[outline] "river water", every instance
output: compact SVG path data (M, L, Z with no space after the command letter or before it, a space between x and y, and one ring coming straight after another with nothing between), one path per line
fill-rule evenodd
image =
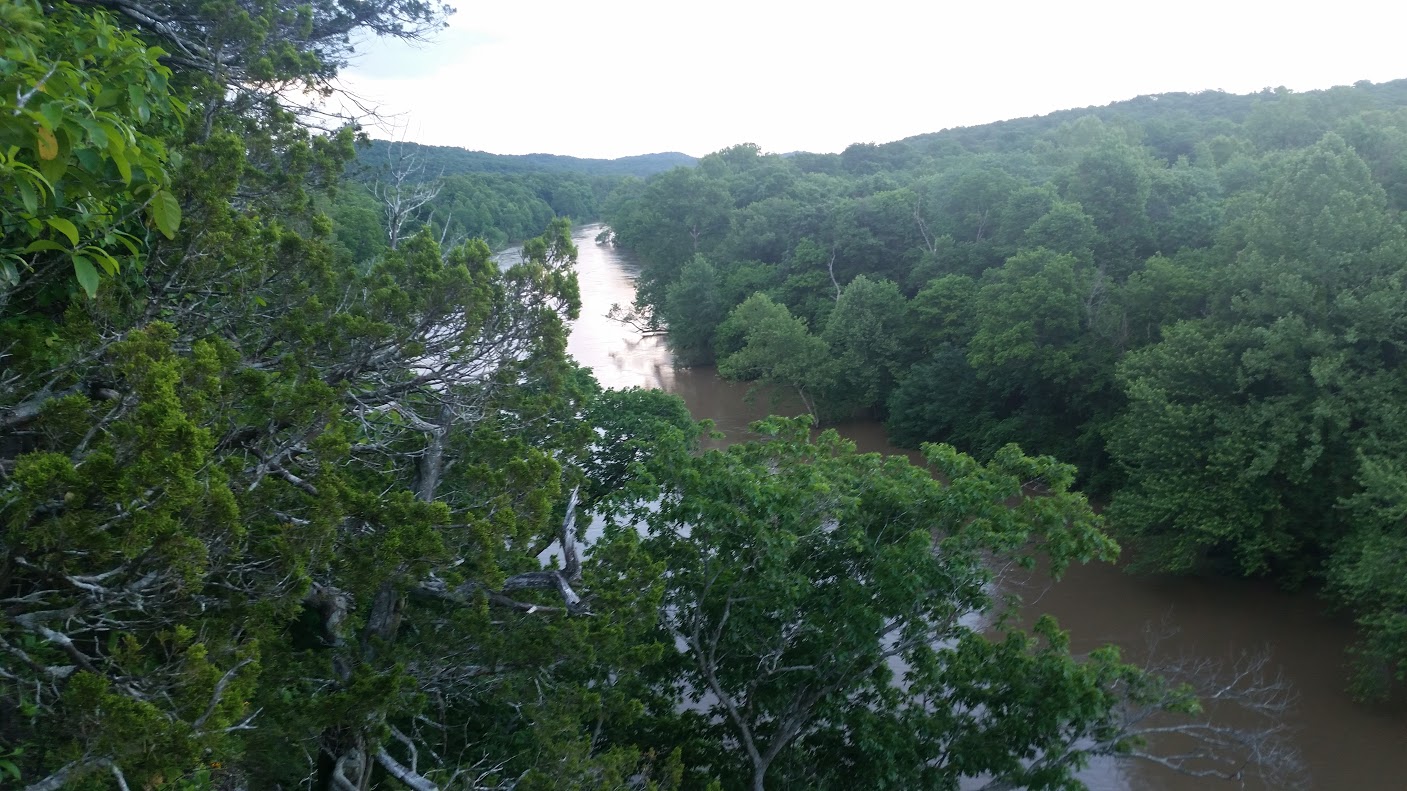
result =
M1308 594L1287 594L1256 581L1133 576L1105 563L1072 568L1060 582L1005 583L1024 598L1023 617L1028 621L1041 613L1051 613L1072 635L1072 649L1078 653L1111 643L1121 646L1130 660L1141 661L1149 628L1169 635L1159 643L1159 656L1196 656L1230 665L1242 654L1270 651L1268 671L1289 681L1299 700L1288 718L1312 788L1369 791L1407 791L1407 707L1401 703L1372 706L1356 703L1344 692L1347 676L1344 650L1353 637L1349 624L1326 613L1322 602ZM633 300L636 266L625 252L593 241L601 226L585 226L575 231L583 310L569 337L568 352L593 371L603 386L658 388L682 396L696 419L711 419L725 435L743 436L749 423L773 411L792 415L800 410L793 404L748 398L748 386L721 380L711 368L675 368L662 338L645 336L604 316L613 304L627 305ZM1240 783L1185 777L1145 762L1105 760L1090 767L1081 777L1095 791L1184 791L1242 787ZM857 422L837 427L863 450L914 455L890 446L879 423Z

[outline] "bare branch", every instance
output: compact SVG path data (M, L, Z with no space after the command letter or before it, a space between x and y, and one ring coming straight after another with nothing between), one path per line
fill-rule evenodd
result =
M245 658L228 670L217 683L212 693L210 701L205 711L192 723L192 727L198 731L213 714L218 707L228 686L234 679L240 670L252 662L252 658Z
M563 555L563 573L567 581L578 582L581 578L581 564L576 527L577 509L579 499L580 485L572 490L569 497L564 518L560 532L560 539Z
M615 302L604 316L608 319L625 325L646 336L665 334L667 330L649 306L627 308Z
M376 754L377 762L393 776L416 791L439 791L439 786L396 761L385 749L381 747Z
M839 301L842 291L841 287L836 278L834 270L834 265L836 260L838 248L838 243L832 245L832 250L830 258L828 262L828 271L830 279L836 291L836 300Z

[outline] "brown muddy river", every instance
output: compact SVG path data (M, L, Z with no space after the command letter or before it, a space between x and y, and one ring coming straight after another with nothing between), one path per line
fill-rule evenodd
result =
M1299 702L1287 718L1313 788L1370 791L1407 791L1407 707L1400 702L1376 707L1355 703L1344 691L1347 676L1344 651L1352 638L1352 628L1341 619L1326 613L1322 602L1308 594L1288 594L1260 582L1127 575L1109 564L1072 568L1058 584L1030 583L1019 587L1025 617L1051 613L1072 635L1072 648L1079 653L1110 642L1124 648L1129 659L1141 660L1147 628L1175 632L1160 644L1159 654L1201 657L1229 664L1245 652L1270 651L1270 670L1290 682ZM711 419L724 434L741 436L750 422L771 412L794 413L795 405L769 403L766 398L747 400L747 386L721 380L711 368L675 369L662 337L646 337L604 317L612 303L629 304L633 299L635 266L622 251L593 241L601 226L587 226L575 231L583 308L570 336L568 352L592 369L603 386L659 388L683 396L696 419ZM1184 777L1146 762L1108 760L1090 767L1080 776L1094 791L1191 791L1195 789L1263 788L1261 784ZM889 445L879 423L859 422L837 427L863 450L908 454Z

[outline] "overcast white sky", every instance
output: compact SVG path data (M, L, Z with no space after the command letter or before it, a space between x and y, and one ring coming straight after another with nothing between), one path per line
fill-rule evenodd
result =
M1282 85L1298 90L1407 77L1407 51L1402 42L1407 5L1396 0L1315 3L1226 0L1029 2L1025 0L798 2L771 0L461 0L448 28L429 46L372 43L344 75L346 86L396 118L410 140L508 154L541 152L606 158L671 150L702 155L736 143L753 142L769 152L835 152L854 142L885 142L916 134L1115 101L1143 94L1212 89L1241 93Z

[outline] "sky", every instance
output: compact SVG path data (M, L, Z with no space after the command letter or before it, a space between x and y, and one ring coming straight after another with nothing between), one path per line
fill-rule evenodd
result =
M1246 93L1280 85L1298 91L1407 77L1407 51L1401 44L1407 4L1388 0L1317 3L1230 0L1018 2L1014 0L870 0L793 2L789 0L499 0L492 2L457 1L449 26L428 46L369 40L341 78L343 86L388 119L370 135L507 154L548 153L605 158L668 151L702 155L739 143L756 143L766 152L838 152L853 142L887 142L908 136L1167 92L1213 90Z

